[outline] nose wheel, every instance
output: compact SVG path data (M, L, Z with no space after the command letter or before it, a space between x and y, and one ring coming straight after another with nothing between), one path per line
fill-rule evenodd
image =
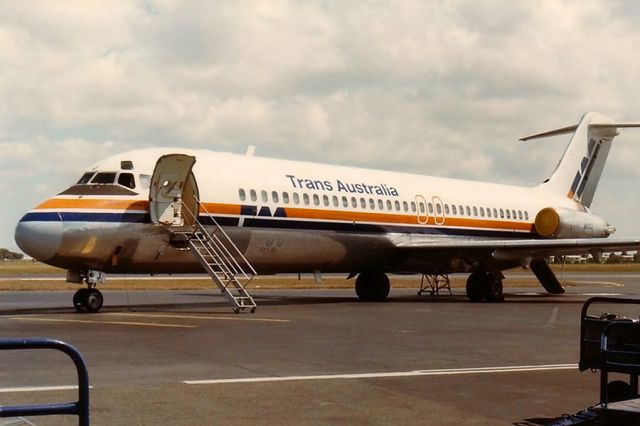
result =
M79 290L74 294L73 301L74 306L76 310L81 313L94 313L99 311L103 304L104 299L102 293L98 289L94 288L84 288Z

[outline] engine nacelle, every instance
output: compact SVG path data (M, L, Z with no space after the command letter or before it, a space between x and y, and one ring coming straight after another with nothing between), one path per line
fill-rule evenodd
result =
M548 238L601 238L606 237L615 232L615 228L607 223L604 219L586 212L577 211L564 208L556 208L548 207L543 209L537 214L534 222L536 231L541 237Z

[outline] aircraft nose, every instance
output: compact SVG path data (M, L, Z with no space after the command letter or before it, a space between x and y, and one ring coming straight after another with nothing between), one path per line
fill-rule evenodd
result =
M57 252L62 242L63 226L62 221L35 221L30 219L29 214L26 214L17 225L15 231L15 240L20 249L26 254L39 261L45 261L53 257Z

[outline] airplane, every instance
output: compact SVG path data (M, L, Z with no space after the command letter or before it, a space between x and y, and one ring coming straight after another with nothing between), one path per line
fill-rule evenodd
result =
M522 138L526 140L574 133L551 177L534 188L260 157L248 151L246 155L177 148L151 148L128 151L108 158L93 166L73 185L27 212L15 227L15 241L24 253L42 262L68 270L67 281L87 285L74 295L74 306L80 312L96 312L103 306L103 296L96 287L107 273L145 274L202 273L211 262L205 261L194 244L198 235L218 233L229 238L223 245L229 262L249 265L249 270L262 274L322 272L347 274L355 279L355 291L360 300L379 301L388 298L390 287L387 273L417 273L433 276L462 272L469 273L465 291L470 302L503 302L502 271L519 266L530 268L548 294L564 293L563 287L545 261L550 256L640 249L640 240L607 239L616 228L591 212L590 208L608 153L619 128L640 127L639 123L617 123L598 113L588 112L575 125ZM222 273L228 278L236 272L231 266ZM197 233L188 233L199 225Z

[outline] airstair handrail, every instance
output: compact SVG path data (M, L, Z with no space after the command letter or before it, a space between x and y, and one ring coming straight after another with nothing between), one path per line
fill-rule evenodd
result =
M234 249L236 253L242 260L245 265L247 265L253 275L257 275L257 273L253 267L242 253L233 242L233 241L224 230L217 222L211 213L206 208L199 198L194 197L197 202L200 209L204 212L226 239L228 241L232 243L231 245ZM221 244L221 246L229 257L243 273L247 279L249 278L243 270L230 252L225 244ZM211 237L213 237L198 220L197 215L190 211L187 206L184 206L194 219L196 224L206 233Z
M78 401L69 403L27 405L9 406L0 406L0 417L44 416L53 415L77 415L79 418L79 426L89 426L90 421L89 396L89 383L88 372L85 361L79 351L72 346L59 340L43 338L25 339L0 339L0 350L19 350L42 349L51 349L61 351L70 357L74 363L77 371L78 383Z

